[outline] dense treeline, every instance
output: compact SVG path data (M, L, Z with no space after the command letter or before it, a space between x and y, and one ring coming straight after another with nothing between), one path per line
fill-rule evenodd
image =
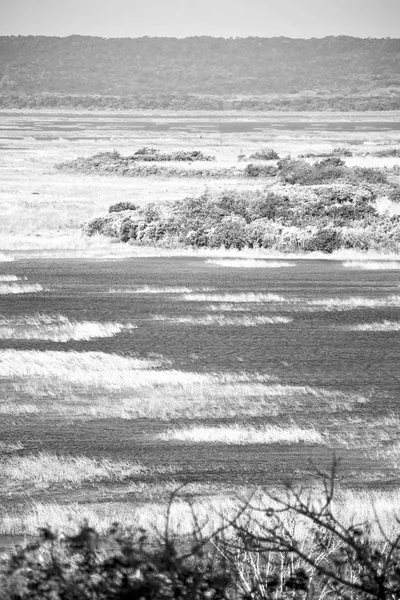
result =
M400 93L400 39L364 39L342 36L308 40L284 38L241 38L229 39L208 37L112 39L78 36L62 38L36 36L0 37L0 90L2 107L92 108L129 109L136 108L175 109L334 110L398 109Z
M0 108L79 110L185 110L192 111L199 110L238 111L242 110L253 111L373 111L400 110L400 87L373 92L353 94L349 93L306 93L243 97L231 96L175 94L148 94L115 96L103 95L67 95L43 93L39 94L10 93L0 94Z

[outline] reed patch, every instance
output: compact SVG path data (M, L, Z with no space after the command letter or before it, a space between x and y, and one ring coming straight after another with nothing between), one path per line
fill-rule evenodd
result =
M12 282L8 283L4 283L0 284L0 295L22 294L37 293L43 291L43 287L39 284L23 284Z
M346 268L362 269L367 270L400 270L400 261L389 261L379 260L381 261L373 260L363 260L358 261L354 260L352 261L346 261L342 263L342 266Z
M170 324L178 324L198 326L212 326L223 327L227 326L244 327L254 327L262 325L275 324L287 324L293 321L293 318L279 316L249 315L230 317L222 315L213 315L178 317L169 317L161 315L154 315L152 320L164 322Z
M59 456L46 452L42 452L36 455L13 456L1 462L1 476L13 481L19 481L37 485L61 483L67 483L80 484L85 482L106 481L121 481L147 472L146 468L140 464L102 459L95 460L84 456Z
M210 259L206 261L206 264L210 264L222 267L235 268L283 268L294 267L297 265L293 262L281 261L254 259Z
M167 441L182 441L189 442L235 444L239 445L258 444L296 444L300 443L311 444L327 444L326 439L321 433L314 429L304 429L292 425L281 427L266 425L258 427L246 426L241 426L236 424L228 426L222 425L214 427L195 425L191 427L175 428L160 434L160 438Z
M391 321L385 320L381 322L364 323L344 326L341 328L350 331L357 331L386 332L395 332L400 331L400 321Z
M81 322L71 321L67 318L61 315L56 316L44 315L36 315L34 316L0 320L0 339L31 340L46 340L63 343L71 340L78 341L91 340L89 339L112 337L123 331L129 331L138 327L131 322L126 324L108 322L101 323L85 321Z

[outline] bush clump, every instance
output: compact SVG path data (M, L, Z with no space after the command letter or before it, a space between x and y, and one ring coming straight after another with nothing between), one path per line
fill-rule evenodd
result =
M277 172L277 168L273 165L264 165L260 164L248 163L244 171L244 176L248 178L259 178L272 177L276 176Z
M206 161L214 161L215 157L203 154L200 150L191 150L189 151L183 150L167 153L161 152L155 148L149 147L144 147L137 150L134 154L126 158L133 160L154 162L173 161L183 162Z
M117 203L110 206L108 210L109 213L126 211L127 210L136 210L137 207L132 203L130 202L126 202L122 201L122 202Z
M256 160L261 160L265 161L272 160L279 160L279 156L275 150L267 148L257 151L249 156L249 159Z
M160 206L153 202L138 209L113 212L103 217L98 217L85 224L82 229L89 235L100 234L118 238L124 242L218 248L271 248L285 252L297 251L306 252L316 251L330 253L339 248L400 250L400 218L377 212L375 193L367 186L343 184L307 187L299 186L286 186L274 189L238 191L227 190L217 194L206 192L198 197L191 197Z

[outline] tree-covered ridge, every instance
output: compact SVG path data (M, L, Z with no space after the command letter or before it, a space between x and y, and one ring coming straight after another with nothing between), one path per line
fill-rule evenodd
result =
M165 94L253 95L298 93L306 91L359 93L390 89L395 92L400 89L400 39L363 39L343 36L318 39L262 38L251 37L230 39L206 37L192 37L183 39L167 38L104 39L96 37L74 36L63 38L35 36L0 37L0 91L4 94L35 94L39 93L100 95Z

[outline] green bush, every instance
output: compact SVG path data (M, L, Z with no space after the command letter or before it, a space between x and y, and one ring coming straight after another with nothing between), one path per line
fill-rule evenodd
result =
M331 228L323 228L316 231L303 245L303 249L308 252L319 251L317 252L331 253L335 250L339 248L341 244L340 233L338 230Z
M249 163L246 167L244 171L244 176L248 178L274 177L277 173L277 168L273 165L265 165Z
M130 202L126 202L122 201L122 202L117 203L110 206L108 210L109 213L126 211L127 210L135 210L138 208L134 204Z
M277 160L280 158L276 151L272 149L271 149L266 148L259 151L257 151L249 156L249 159L258 160Z
M210 231L208 239L210 247L220 247L241 249L246 246L247 239L246 232L246 222L244 218L234 215L230 215L222 218L221 222Z
M137 210L114 211L103 217L93 219L82 227L88 235L101 234L119 238L123 242L135 241L144 243L173 246L178 245L201 247L221 247L232 248L257 247L272 248L282 251L314 251L331 252L337 248L383 249L395 252L400 251L399 223L395 217L377 213L375 186L336 182L331 184L309 186L295 185L243 191L227 190L213 195L208 191L198 197L192 197L161 205L151 203ZM336 160L333 167L341 169L341 163Z

